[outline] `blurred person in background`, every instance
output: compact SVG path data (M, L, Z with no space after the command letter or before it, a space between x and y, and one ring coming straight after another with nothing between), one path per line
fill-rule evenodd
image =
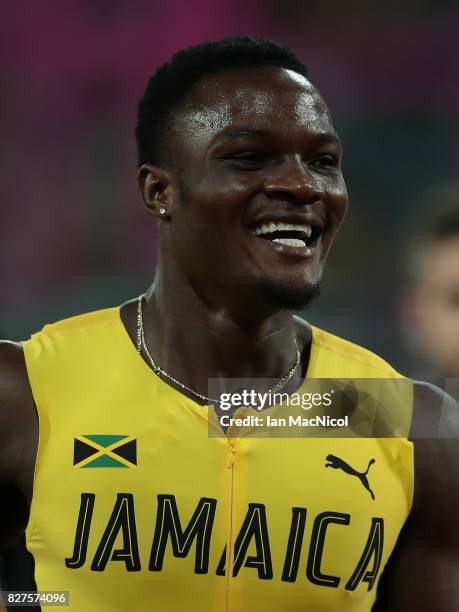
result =
M407 272L405 285L402 291L400 302L400 315L403 336L418 368L423 369L422 375L431 377L436 384L443 386L445 379L450 379L447 383L449 394L454 389L457 394L458 388L454 379L459 379L459 184L451 184L434 190L430 196L431 208L423 214L410 242L407 259Z

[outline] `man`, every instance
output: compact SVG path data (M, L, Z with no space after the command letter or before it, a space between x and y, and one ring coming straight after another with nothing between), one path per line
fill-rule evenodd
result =
M410 343L421 356L435 376L453 379L459 378L459 195L458 187L454 185L451 189L436 189L431 199L437 203L435 208L423 221L417 231L409 253L409 280L402 296L402 322Z
M70 591L70 610L294 611L370 610L375 598L377 584L411 508L413 492L413 446L405 437L369 438L271 438L238 436L238 429L228 427L226 437L218 426L208 388L208 378L275 379L270 389L299 389L305 378L403 380L391 367L370 352L308 325L291 313L317 294L325 259L347 208L347 193L341 170L341 145L324 101L291 51L270 41L234 38L204 44L181 52L154 74L140 103L137 131L139 150L139 189L146 207L157 220L157 268L154 282L143 299L48 326L21 346L5 343L1 350L1 481L17 499L2 505L4 538L14 539L27 525L26 542L34 558L37 589ZM457 452L448 401L422 384L417 391L413 425L416 435L426 435L423 405L436 397L442 410L430 411L437 438L415 442L416 494L403 542L394 555L380 604L391 610L453 610L458 597ZM251 410L242 408L232 414L239 417ZM412 405L401 407L404 419Z

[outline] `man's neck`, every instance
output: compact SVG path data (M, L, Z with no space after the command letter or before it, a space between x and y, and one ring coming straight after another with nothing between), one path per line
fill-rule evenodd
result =
M257 320L253 315L250 321L242 320L229 310L206 304L199 300L190 298L186 291L182 291L179 298L172 299L160 284L155 283L146 294L143 304L143 318L146 343L157 365L190 388L204 395L208 395L208 378L279 378L285 375L294 364L297 347L301 352L308 343L309 338L290 311L278 311ZM121 312L124 323L132 339L136 339L136 303L130 302L123 306ZM296 375L299 381L302 375L300 367Z

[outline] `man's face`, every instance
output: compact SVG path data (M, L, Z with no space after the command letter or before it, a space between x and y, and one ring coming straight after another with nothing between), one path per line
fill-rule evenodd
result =
M459 377L459 237L453 237L442 241L428 249L423 258L422 267L422 277L413 298L415 322L422 346L429 359L444 376L451 377Z
M211 301L220 295L222 300L250 300L254 305L263 301L282 307L300 307L308 302L320 280L324 261L347 207L347 193L341 170L341 146L333 127L328 109L317 91L309 81L295 72L281 68L263 67L223 71L201 79L176 114L169 140L169 155L175 179L175 201L167 229L167 248L198 292Z

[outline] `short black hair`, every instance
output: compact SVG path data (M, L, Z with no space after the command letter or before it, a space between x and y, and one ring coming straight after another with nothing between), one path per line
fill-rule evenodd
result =
M274 66L290 69L307 77L307 69L288 46L267 39L244 36L232 36L213 41L209 41L181 50L174 54L170 61L159 67L149 80L145 91L138 104L137 126L135 132L138 148L138 167L145 163L158 164L160 160L160 150L161 132L171 113L183 100L194 83L203 76L228 69L262 66Z

